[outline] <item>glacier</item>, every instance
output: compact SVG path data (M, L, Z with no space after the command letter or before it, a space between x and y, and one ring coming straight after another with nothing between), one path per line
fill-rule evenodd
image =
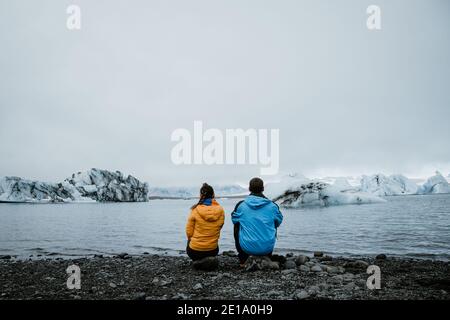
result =
M420 187L418 191L418 194L435 194L450 193L450 185L443 175L438 171L436 171L435 175L427 179L427 181L421 186Z
M57 203L66 202L139 202L148 201L148 184L141 182L130 174L126 177L119 171L113 172L94 168L87 171L75 173L70 177L59 183L52 183L23 179L19 177L14 177L8 176L0 178L0 201L5 202Z
M332 184L316 180L310 180L299 174L286 176L277 183L268 183L265 188L265 192L270 198L281 206L287 208L295 208L303 206L325 206L351 204L365 204L386 202L386 200L370 193L358 191L358 189L354 187L344 178L339 178Z
M388 176L379 173L369 176L363 175L361 181L360 191L370 193L379 196L388 196L397 195L412 194L416 194L418 190L418 186L408 178L404 176L399 174Z

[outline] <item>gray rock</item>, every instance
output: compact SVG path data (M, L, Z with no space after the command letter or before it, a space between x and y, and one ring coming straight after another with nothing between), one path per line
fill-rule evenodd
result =
M236 257L237 255L237 253L235 251L231 250L227 251L224 251L222 254L222 255L230 257Z
M146 293L144 292L139 292L135 294L134 293L133 298L135 300L144 300L146 297Z
M295 269L297 267L296 263L292 260L287 260L284 265L284 268L287 269Z
M336 275L329 279L329 282L332 284L338 285L343 283L344 279L342 275Z
M356 285L354 282L350 282L346 284L343 287L344 290L351 290L355 289Z
M269 270L279 270L279 266L278 262L272 261L269 257L265 256L250 256L247 260L245 264L245 271Z
M295 293L295 298L299 300L303 300L308 298L310 297L309 293L305 290L300 290L300 291Z
M320 288L317 286L312 286L307 289L308 293L310 296L314 296L318 294L320 292Z
M203 287L201 283L198 283L194 285L193 288L194 290L198 290L203 289Z
M324 253L320 251L316 251L315 253L314 251L314 257L323 257Z
M299 270L303 272L310 272L310 268L308 266L304 265L300 265Z
M321 272L322 270L321 266L317 264L315 265L312 267L311 266L311 271L314 272Z
M110 281L109 286L112 288L116 288L117 286L115 283L111 282Z
M295 262L298 266L303 265L310 260L309 259L307 256L301 255L296 258Z
M284 269L286 270L282 270L281 272L283 275L296 274L297 272L297 270L295 269Z

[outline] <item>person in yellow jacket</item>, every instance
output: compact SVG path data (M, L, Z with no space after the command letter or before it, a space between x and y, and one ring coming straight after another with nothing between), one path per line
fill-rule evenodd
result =
M197 204L191 207L191 211L186 226L186 233L188 240L186 252L193 261L200 260L204 258L217 256L219 249L218 242L221 229L224 223L224 209L214 198L214 189L209 185L204 183L200 190L200 198Z

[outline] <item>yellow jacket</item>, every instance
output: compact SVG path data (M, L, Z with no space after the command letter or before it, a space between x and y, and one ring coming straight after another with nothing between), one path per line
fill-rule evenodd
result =
M220 235L220 231L224 223L224 209L213 199L211 205L199 205L190 212L186 227L186 233L189 243L189 247L194 250L203 251L208 251L216 249L218 246L218 242Z

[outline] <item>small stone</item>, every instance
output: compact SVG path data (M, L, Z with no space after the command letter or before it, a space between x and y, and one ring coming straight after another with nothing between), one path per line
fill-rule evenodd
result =
M203 289L203 287L201 283L198 283L194 285L193 288L194 290L198 290Z
M143 252L143 255L149 255L149 252Z
M339 271L338 267L332 266L327 266L326 270L328 273L335 274L339 273Z
M334 259L330 256L326 255L324 256L319 258L319 259L321 262L324 261L322 262L327 261L331 261Z
M287 260L284 265L284 268L287 269L294 269L298 266L297 265L293 260Z
M237 255L237 253L236 252L232 250L227 250L229 251L224 251L222 254L222 255L230 257L236 257Z
M311 296L314 296L318 294L320 292L320 288L317 286L312 286L310 287L309 287L307 291L309 292L307 293Z
M366 268L370 265L366 262L361 260L357 260L355 263L355 265L361 268Z
M314 272L321 272L322 270L321 266L317 264L315 265L312 267L311 266L311 271Z
M305 265L301 265L299 268L300 271L305 272L310 272L310 268L309 267Z
M139 292L135 294L134 293L133 299L136 300L144 300L146 297L146 293L144 292Z
M111 282L110 281L109 286L112 288L116 288L117 286L115 283Z
M379 260L383 260L387 259L387 256L384 254L380 254L376 256L376 259Z
M295 262L298 266L303 265L310 260L309 259L307 256L301 255L296 258Z
M297 271L296 269L286 269L284 270L283 270L280 272L284 275L294 274L298 272Z
M315 252L314 253L314 257L321 257L325 254L323 252L317 251Z
M351 282L347 283L347 284L343 286L343 289L347 290L351 290L355 289L356 285L354 282Z
M308 298L310 296L308 292L305 290L301 290L295 294L295 298L299 300L303 300Z
M342 284L343 280L344 280L342 275L335 275L337 276L333 276L329 281L331 284L335 284L337 285Z

